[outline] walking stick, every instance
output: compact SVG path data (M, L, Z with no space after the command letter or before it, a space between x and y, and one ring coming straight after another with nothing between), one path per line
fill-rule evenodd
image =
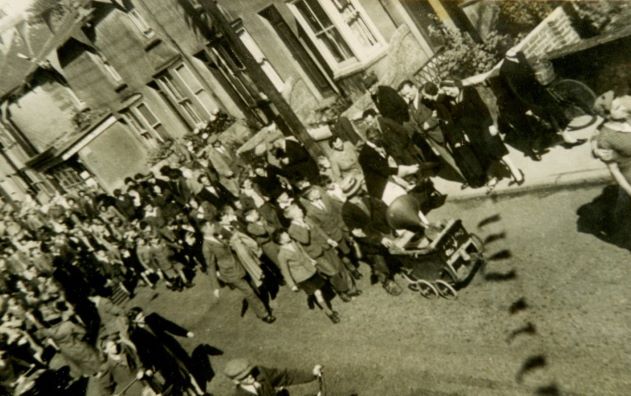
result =
M316 396L326 396L326 389L324 380L323 376L323 372L322 371L318 377L319 389L318 395Z
M112 395L115 396L121 396L125 394L125 392L139 380L136 376L132 381L127 384L121 391L114 394Z

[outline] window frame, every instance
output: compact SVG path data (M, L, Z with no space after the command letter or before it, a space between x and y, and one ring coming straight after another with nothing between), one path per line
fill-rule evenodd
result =
M369 17L361 4L356 0L346 0L355 10L376 41L376 44L369 50L360 43L351 27L344 19L342 14L333 2L338 0L316 0L344 41L345 45L349 48L353 55L351 58L338 62L334 57L326 46L322 44L308 22L297 7L297 3L302 2L306 2L308 0L292 0L286 4L295 18L319 52L332 71L334 78L339 78L353 73L366 67L386 54L388 46L380 31Z
M117 87L125 84L124 80L115 68L100 54L87 51L88 55L91 59L108 77Z
M150 39L155 37L155 31L148 22L142 15L135 6L131 5L131 6L127 8L126 13L129 19L132 23L142 34L145 38Z
M160 89L192 128L202 125L211 117L213 109L208 107L200 98L201 93L206 94L211 101L212 99L211 94L191 69L185 62L180 62L170 67L154 79ZM190 85L177 69L185 68L192 78L196 80L198 84L198 88L193 88Z
M161 127L164 128L164 124L162 122L156 115L156 114L146 102L141 100L131 105L121 113L127 122L131 127L141 142L145 143L152 147L156 147L161 143L165 141L165 137L157 129ZM138 108L143 105L156 121L153 125Z

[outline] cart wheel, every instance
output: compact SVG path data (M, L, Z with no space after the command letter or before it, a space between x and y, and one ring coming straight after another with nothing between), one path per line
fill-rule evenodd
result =
M479 236L476 234L472 233L471 232L470 237L474 244L477 248L479 253L483 253L485 249L484 243L483 242Z
M446 299L450 299L451 300L456 299L458 294L457 292L453 287L453 286L446 282L442 280L435 280L434 284L440 296Z
M419 280L415 283L418 287L418 292L424 297L428 299L433 299L437 297L438 297L439 293L436 289L430 282L423 280Z

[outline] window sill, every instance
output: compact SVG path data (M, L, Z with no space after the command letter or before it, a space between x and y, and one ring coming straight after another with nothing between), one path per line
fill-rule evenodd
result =
M386 56L389 50L389 46L385 46L379 51L364 59L353 64L337 70L333 70L333 79L338 80L348 76L364 70L368 68Z
M162 40L154 35L153 37L146 37L145 40L144 47L145 51L148 51L155 47L162 42Z
M115 83L117 82L114 83L114 88L115 92L119 93L125 89L129 86L124 82Z

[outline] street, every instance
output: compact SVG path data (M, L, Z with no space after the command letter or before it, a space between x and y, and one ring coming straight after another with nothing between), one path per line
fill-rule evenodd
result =
M229 358L244 356L264 366L310 369L316 363L323 364L329 395L512 395L531 394L626 395L631 388L628 370L631 365L631 314L627 308L631 293L626 285L631 273L629 251L601 241L593 235L577 232L577 208L589 203L604 190L601 186L506 198L494 203L491 199L446 204L429 216L433 220L449 217L462 218L468 230L495 241L487 243L487 256L496 256L455 301L425 299L406 289L400 297L388 296L379 285L369 286L368 275L359 282L365 293L350 304L332 301L343 321L335 326L320 312L308 309L305 296L282 288L274 304L278 321L271 325L258 321L249 310L242 319L239 315L241 304L238 293L223 289L219 301L213 297L206 277L198 273L193 288L180 293L162 290L157 297L153 291L144 288L131 304L140 304L186 326L197 335L182 342L189 351L197 344L204 342L223 350L224 356L213 357L212 363L217 374L208 388L215 395L228 395L232 384L220 373ZM316 385L297 387L296 393L314 392ZM485 219L486 225L479 229L478 224ZM369 268L362 266L365 275Z

